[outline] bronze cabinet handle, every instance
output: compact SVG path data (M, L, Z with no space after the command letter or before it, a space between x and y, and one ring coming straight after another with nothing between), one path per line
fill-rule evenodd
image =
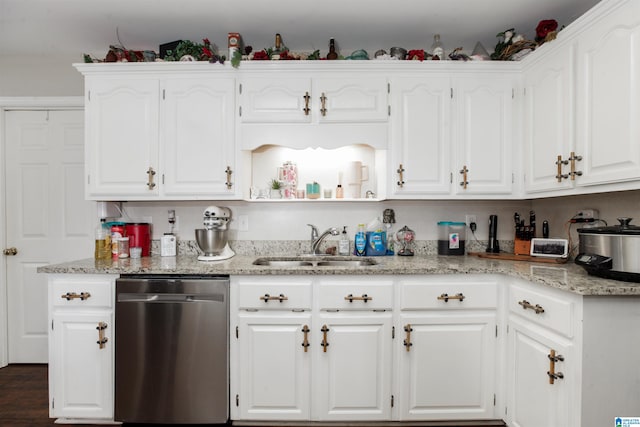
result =
M517 303L522 306L524 310L529 309L533 310L536 314L540 314L545 312L544 308L538 304L535 305L535 306L530 303L526 300L522 300Z
M463 179L460 183L460 187L461 186L464 188L462 189L467 189L468 183L469 185L468 178L468 174L469 170L465 164L462 169L458 172L463 175Z
M264 301L266 303L269 301L276 300L280 302L281 303L284 301L288 300L287 296L283 294L279 294L278 296L271 296L270 294L266 294L263 296L259 297L259 299Z
M3 250L3 254L9 256L13 256L17 255L18 251L17 248L13 247L11 247Z
M305 116L308 116L310 112L309 104L310 100L310 96L308 90L303 97L303 98L305 102L305 106L303 109Z
M397 172L399 175L399 180L397 181L397 185L402 188L404 186L405 182L403 178L403 174L405 171L402 164L400 164L398 170L397 168Z
M326 104L327 98L324 92L320 98L321 102L321 107L320 111L323 117L326 116L327 111Z
M437 297L437 300L441 300L445 302L445 303L449 301L450 299L453 300L458 300L461 302L466 298L462 293L458 293L454 295L449 295L446 293L444 293Z
M98 331L98 341L96 342L99 346L100 349L104 349L106 345L105 345L108 340L108 338L104 336L104 331L107 327L107 324L104 322L99 322L97 327L96 328Z
M577 161L581 161L582 160L582 156L578 156L574 153L576 152L571 152L570 155L569 159L570 163L570 174L571 180L575 180L575 176L582 176L582 171L576 171L576 166L575 162Z
M154 182L154 177L156 174L156 173L152 167L149 167L146 173L147 173L148 177L148 181L146 185L147 185L149 190L152 190L156 185Z
M555 380L564 378L563 372L556 372L556 368L555 364L558 362L564 362L564 356L556 354L555 350L551 349L548 355L549 361L549 371L546 372L549 378L549 384L553 385Z
M411 333L413 329L410 324L408 324L404 326L404 330L406 333L406 337L403 341L403 345L405 346L407 352L410 352L410 347L414 344L412 343L411 342Z
M302 329L303 334L303 341L302 346L304 349L304 353L308 352L308 348L310 345L308 339L308 335L310 331L308 325L304 325Z
M68 301L75 299L79 299L83 301L84 301L91 297L91 294L88 292L82 292L78 294L74 292L68 292L65 294L61 295L61 299L65 299Z
M231 181L231 176L233 172L230 166L227 166L226 171L225 169L226 177L226 185L227 189L231 189L233 185L233 184Z
M570 176L567 174L562 174L562 165L566 165L570 162L567 160L562 160L562 156L558 155L555 163L557 166L557 174L555 177L557 180L557 182L562 182L562 179L566 179Z
M354 301L363 301L366 303L370 300L374 299L366 294L361 295L363 296L353 296L353 294L350 294L346 296L345 295L344 300L348 300L351 304Z
M327 332L331 331L330 330L327 326L326 324L321 328L321 332L323 333L323 338L321 344L321 345L323 348L323 352L327 353L327 348L329 345L328 341L327 340Z

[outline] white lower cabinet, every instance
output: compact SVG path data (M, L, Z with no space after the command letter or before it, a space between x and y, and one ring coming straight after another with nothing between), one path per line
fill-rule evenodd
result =
M400 279L398 283L400 313L396 328L398 338L395 344L396 363L399 375L397 389L400 420L450 419L495 419L497 347L497 319L496 312L498 292L495 279L470 276L466 278L435 276L431 277Z
M61 275L49 277L49 314L51 327L49 341L49 376L50 416L55 418L113 420L113 394L114 342L113 338L114 322L113 302L115 275Z
M231 314L235 337L231 343L231 419L254 420L391 420L392 314L392 279L374 279L363 276L317 279L291 276L267 277L232 277Z

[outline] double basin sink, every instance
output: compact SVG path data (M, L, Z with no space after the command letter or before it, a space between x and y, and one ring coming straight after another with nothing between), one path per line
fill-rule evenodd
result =
M253 265L275 267L285 268L308 267L365 267L377 265L377 261L370 258L361 258L326 256L328 257L308 255L310 256L274 257L260 257L253 262Z

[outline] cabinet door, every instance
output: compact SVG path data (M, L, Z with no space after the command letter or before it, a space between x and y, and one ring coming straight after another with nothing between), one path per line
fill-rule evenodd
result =
M241 110L240 115L242 123L310 123L313 116L311 110L312 94L310 77L297 77L293 75L284 75L280 74L276 77L261 77L249 76L242 80L240 87L240 100Z
M341 313L321 313L313 331L314 359L313 381L315 385L314 411L314 419L335 421L342 420L389 420L391 412L391 371L392 321L390 312L380 313ZM327 346L317 346L323 342ZM326 341L322 338L326 332Z
M569 414L571 408L577 407L569 401L569 391L571 376L568 366L572 361L569 352L570 342L545 332L541 329L533 329L528 326L528 322L510 316L508 342L508 357L509 361L507 411L509 425L515 427L564 427L574 425ZM564 379L556 379L551 385L549 375L551 350L555 350L556 355L562 356L564 360L555 363L554 371L563 373Z
M113 418L113 341L112 337L113 327L112 314L108 312L89 314L59 312L53 315L53 329L51 339L51 353L49 371L51 391L50 414L53 417L72 418ZM100 335L99 324L107 325L102 331L106 340L102 348L98 343Z
M628 1L581 34L577 44L577 113L576 152L583 157L576 167L584 174L576 180L577 185L591 185L640 179L640 121L638 117L640 110L640 50L638 44L640 37L640 2Z
M317 117L319 123L342 122L388 122L388 85L385 77L346 77L342 75L334 78L325 77L313 79L313 103L316 107L313 112Z
M499 76L486 76L459 78L454 81L454 109L453 136L457 154L453 166L453 182L456 195L500 194L511 194L513 185L512 148L516 143L512 129L513 91L512 77L506 73ZM467 171L465 180L464 170Z
M496 355L495 313L473 314L450 313L445 315L405 314L401 316L401 324L396 329L398 336L396 343L401 379L398 399L401 420L460 419L483 419L494 418L495 374Z
M167 196L207 197L236 196L240 187L233 182L241 175L235 171L234 104L234 78L184 78L169 79L163 82L162 119L163 126L161 136L162 158L162 195ZM230 187L227 186L227 167L233 173L230 178Z
M436 75L427 77L410 77L393 79L391 83L391 132L393 144L391 154L389 187L393 198L418 198L427 194L448 194L450 190L450 180L449 173L451 160L450 153L450 114L451 102L449 77Z
M523 159L525 174L525 190L529 193L563 190L572 188L572 180L567 178L558 179L557 159L559 155L564 162L573 150L574 132L573 95L574 78L573 67L575 51L572 45L566 45L547 54L539 61L525 71L524 120L524 154ZM563 175L569 174L568 165L561 165Z
M86 78L86 136L85 147L87 183L87 197L95 199L113 199L122 200L122 197L131 196L141 198L158 196L157 176L152 176L158 171L158 115L159 83L158 79L124 79L96 79L90 77Z
M314 347L318 347L320 334L316 331L307 333L310 346L305 348L305 326L311 329L311 315L307 313L280 313L271 314L257 313L240 313L238 320L238 329L239 378L238 387L239 391L237 403L241 419L278 420L307 420L310 416L310 403L311 377L310 364L311 352Z

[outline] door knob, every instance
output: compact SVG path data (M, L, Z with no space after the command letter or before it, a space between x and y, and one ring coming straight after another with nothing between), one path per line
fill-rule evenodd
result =
M17 248L13 247L9 248L7 248L3 250L4 255L12 256L17 255L18 251Z

